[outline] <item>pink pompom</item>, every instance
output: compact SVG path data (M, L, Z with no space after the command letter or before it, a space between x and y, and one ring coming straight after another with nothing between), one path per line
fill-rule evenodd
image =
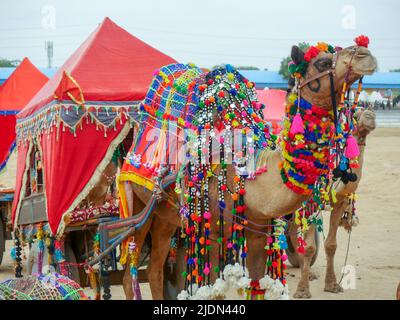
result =
M360 152L356 139L351 135L347 138L345 153L345 156L349 159L353 159L359 156Z
M210 269L207 267L203 269L203 273L206 275L208 275L210 273Z
M211 213L207 211L205 212L204 213L204 218L208 220L211 218Z
M299 133L303 134L304 132L304 126L303 121L301 117L300 113L297 113L293 120L292 125L291 123L290 133L294 135Z

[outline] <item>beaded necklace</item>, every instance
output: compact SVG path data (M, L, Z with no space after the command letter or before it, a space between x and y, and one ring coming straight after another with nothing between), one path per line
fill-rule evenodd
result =
M311 195L313 191L315 183L319 176L328 174L333 164L332 158L330 152L334 135L334 125L332 119L333 115L332 112L311 104L307 101L293 94L289 97L286 109L286 115L281 142L282 155L284 160L281 164L281 176L286 186L298 194ZM297 122L299 117L302 119L300 123Z

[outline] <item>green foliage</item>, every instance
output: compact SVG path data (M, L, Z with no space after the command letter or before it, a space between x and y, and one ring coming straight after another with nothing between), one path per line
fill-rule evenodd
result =
M283 58L280 65L279 74L283 76L283 78L287 80L289 79L289 75L288 64L291 60L291 58L289 57Z
M0 67L17 67L21 61L19 60L12 60L0 58Z
M291 60L291 57L289 56L284 58L283 58L280 65L279 74L283 76L283 78L287 79L288 80L290 76L288 69L288 64ZM308 49L310 46L310 44L305 42L302 42L298 44L298 46L299 48L304 51Z
M390 72L400 72L400 68L396 69L390 70Z

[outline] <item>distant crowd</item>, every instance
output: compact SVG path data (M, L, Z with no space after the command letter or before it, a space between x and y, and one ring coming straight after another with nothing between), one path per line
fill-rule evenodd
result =
M399 103L395 104L391 103L390 101L384 102L379 102L377 101L373 103L371 102L360 102L359 105L365 108L369 108L373 110L399 110L400 108L400 107Z

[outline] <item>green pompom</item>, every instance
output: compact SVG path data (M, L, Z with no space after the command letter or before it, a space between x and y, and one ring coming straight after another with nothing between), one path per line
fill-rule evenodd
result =
M294 74L296 71L297 66L295 64L291 64L288 68L289 73Z
M297 64L296 72L301 73L299 74L304 75L306 72L308 65L308 63L306 61L302 61L298 66Z

